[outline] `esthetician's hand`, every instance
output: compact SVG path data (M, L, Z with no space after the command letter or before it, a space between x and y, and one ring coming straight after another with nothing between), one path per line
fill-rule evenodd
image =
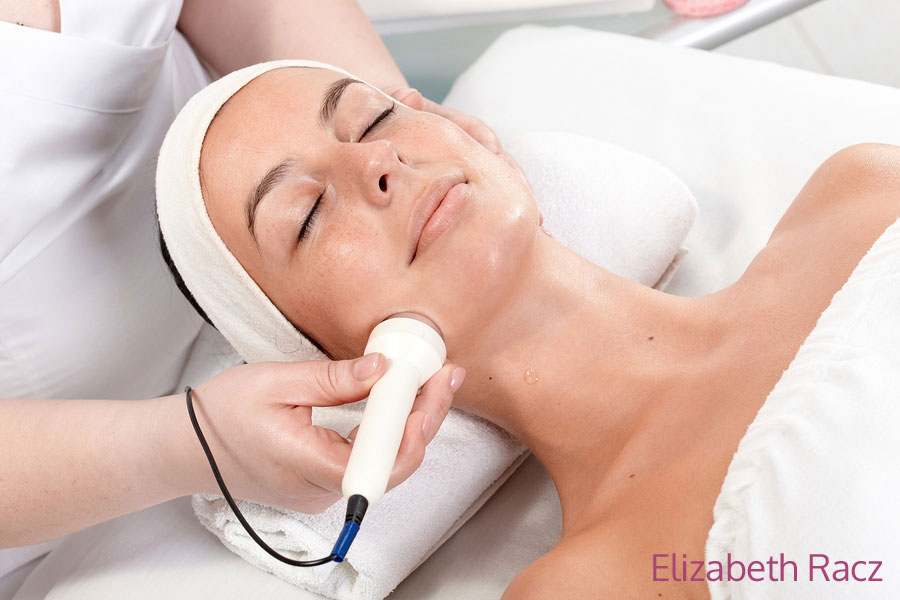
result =
M453 122L474 139L496 154L500 158L510 164L526 182L530 185L523 169L513 156L504 150L496 134L488 125L478 118L449 107L444 106L424 97L419 91L413 88L404 88L393 93L392 97L413 109L437 114ZM540 227L546 234L552 236L543 226L543 215L541 212L540 221Z
M416 110L430 112L441 116L456 124L474 139L496 154L515 168L524 179L525 177L524 170L512 156L503 149L499 139L495 133L488 125L478 118L452 108L444 106L424 97L419 91L413 88L404 88L393 93L392 97L399 101Z
M362 400L385 371L386 359L378 352L357 359L340 361L268 362L244 364L228 369L191 391L196 417L231 496L310 514L320 513L342 498L341 484L352 448L351 443L335 431L311 424L311 406L336 406ZM451 389L451 380L457 365L448 362L425 384L414 402L388 485L388 491L408 478L421 464L427 444L432 440L450 409L455 389ZM184 417L193 437L193 451L188 447L193 487L188 493L221 494L203 450L185 413ZM457 390L466 372L461 367L453 382ZM358 427L347 436L354 440Z

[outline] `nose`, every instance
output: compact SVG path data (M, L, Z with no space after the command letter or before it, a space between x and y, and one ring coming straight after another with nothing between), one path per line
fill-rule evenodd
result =
M351 148L354 155L351 159L353 166L348 174L361 186L360 195L365 201L380 207L389 206L393 199L403 196L402 190L408 183L407 169L409 165L406 158L390 140L376 140L376 141L354 144Z

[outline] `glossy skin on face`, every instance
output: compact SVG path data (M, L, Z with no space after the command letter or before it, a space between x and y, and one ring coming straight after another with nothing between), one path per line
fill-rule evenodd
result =
M231 97L209 126L202 148L200 170L202 192L210 219L226 246L276 306L294 324L315 338L335 360L361 355L373 327L397 311L421 312L439 324L450 355L455 345L491 320L530 254L541 218L530 186L520 173L447 119L394 102L395 110L360 139L361 134L391 105L393 99L363 83L348 85L329 123L323 129L318 120L321 98L330 85L345 76L325 68L276 68L256 78ZM410 263L408 230L413 208L436 177L460 171L468 181L470 197L457 221ZM294 161L283 181L271 189L258 205L254 225L256 241L248 228L247 201L264 175L287 157ZM323 191L314 220L309 223L303 240L297 240L305 219Z

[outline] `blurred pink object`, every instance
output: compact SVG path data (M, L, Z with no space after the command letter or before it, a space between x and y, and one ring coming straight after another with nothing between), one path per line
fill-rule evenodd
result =
M746 3L748 0L662 0L666 5L680 15L692 17L709 17L721 14L737 8Z

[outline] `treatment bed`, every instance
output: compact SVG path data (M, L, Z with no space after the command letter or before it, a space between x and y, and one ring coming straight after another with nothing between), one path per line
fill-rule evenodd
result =
M697 198L700 213L684 244L689 251L665 292L686 296L706 295L734 282L764 245L777 222L814 170L835 151L858 142L900 143L900 90L766 63L573 26L553 27L525 25L506 31L456 81L444 103L484 119L503 140L528 131L547 130L567 131L595 137L650 157L679 175ZM195 519L188 496L69 535L32 570L13 599L143 599L192 600L199 597L321 599L251 565L227 549ZM542 465L530 455L472 517L389 596L395 600L497 600L514 576L557 543L561 530L561 515L557 494ZM194 347L194 367L181 379L196 383L222 369L213 333L208 329Z

